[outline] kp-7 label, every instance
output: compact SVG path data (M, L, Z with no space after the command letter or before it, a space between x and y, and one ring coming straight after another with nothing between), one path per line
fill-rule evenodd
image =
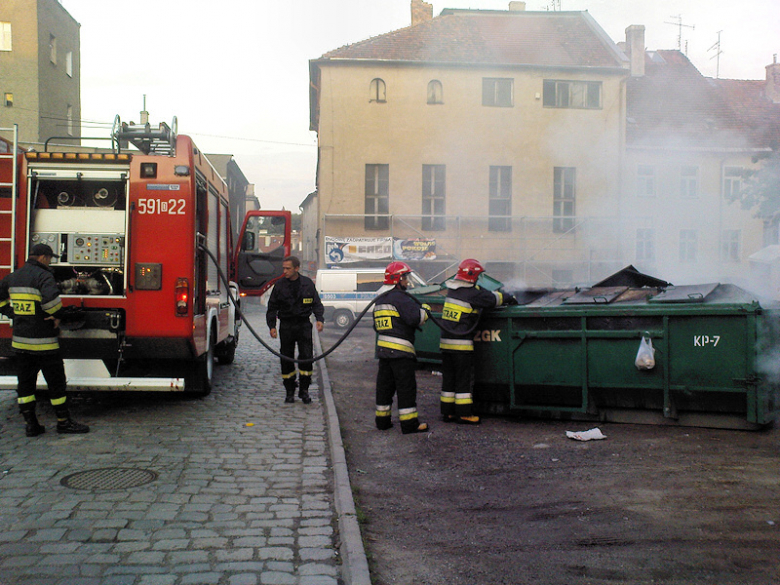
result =
M711 336L707 335L693 335L693 347L706 347L707 345L711 345L716 348L722 336L716 335Z

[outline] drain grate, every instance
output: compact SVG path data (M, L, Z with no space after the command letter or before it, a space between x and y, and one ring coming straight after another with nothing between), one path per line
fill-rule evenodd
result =
M120 490L147 484L157 479L158 474L150 470L130 468L104 468L79 472L64 477L60 483L65 487L82 490Z

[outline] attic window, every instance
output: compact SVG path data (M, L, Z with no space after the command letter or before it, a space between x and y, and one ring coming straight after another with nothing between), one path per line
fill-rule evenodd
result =
M428 85L427 92L427 104L443 104L443 90L442 83L438 80L431 80Z
M379 78L374 78L370 83L369 92L370 90L370 97L369 101L379 103L386 103L386 85L384 81Z

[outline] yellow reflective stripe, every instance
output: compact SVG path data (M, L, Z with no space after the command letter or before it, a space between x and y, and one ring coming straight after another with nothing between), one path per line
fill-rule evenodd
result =
M458 339L442 338L440 341L440 349L443 349L459 351L473 351L473 341L470 339Z
M377 342L377 346L380 347L402 351L413 354L415 354L415 350L399 343L395 343L381 340Z
M455 395L454 393L446 392L442 392L441 395L441 402L446 403L454 403L455 401Z
M399 420L403 421L407 421L413 419L418 418L418 413L416 408L408 408L406 409L399 409Z
M400 315L397 310L375 310L374 313L374 317L400 317Z
M472 404L472 396L469 394L458 394L455 398L455 404L461 405L466 404Z
M376 417L389 417L391 416L391 412L389 410L387 411L383 411L377 410L376 413Z
M14 291L16 290L12 289L9 292L10 298L13 300L24 300L41 301L41 294L33 289L23 289L27 292Z
M26 350L31 351L47 351L59 349L59 345L56 339L54 341L50 341L47 343L25 343L15 340L12 341L12 347L16 349Z
M305 376L311 376L313 375L313 371L309 371L299 370L300 375Z
M286 374L282 374L282 378L285 379L294 378L296 374L296 373L294 370L293 372Z
M54 398L50 399L50 402L52 406L58 406L63 404L66 402L66 398L64 395L63 397L54 399Z
M62 308L62 304L60 298L56 296L56 298L46 303L41 305L44 311L50 314L54 314Z
M9 304L9 300L8 299L0 301L0 307L3 307Z
M501 292L495 291L492 293L496 296L497 302L497 306L501 306L503 303L503 295Z
M36 400L35 394L30 396L22 397L18 397L18 403L21 404L26 404L37 401Z

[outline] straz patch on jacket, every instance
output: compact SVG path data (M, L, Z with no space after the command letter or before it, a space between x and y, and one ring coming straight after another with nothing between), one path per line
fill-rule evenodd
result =
M13 300L12 304L15 315L35 315L35 303L32 301L27 301Z
M374 320L376 330L379 331L392 329L391 317L375 317Z
M302 298L303 304L309 304L313 303L313 299L312 297Z
M442 318L445 320L459 322L463 313L461 309L456 306L450 305L446 305L443 307Z

